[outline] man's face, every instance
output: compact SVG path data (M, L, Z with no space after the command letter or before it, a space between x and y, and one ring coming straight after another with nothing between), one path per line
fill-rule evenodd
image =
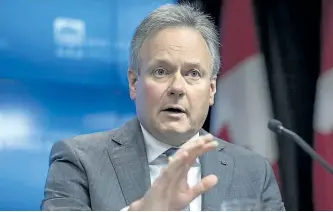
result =
M212 76L212 59L208 47L200 33L190 28L169 28L160 31L150 38L146 40L142 46L140 53L141 63L139 74L137 75L130 69L128 73L131 99L135 100L137 113L139 119L144 128L158 140L174 145L179 145L192 137L202 127L207 116L209 107L214 103L214 97L216 90L216 80Z

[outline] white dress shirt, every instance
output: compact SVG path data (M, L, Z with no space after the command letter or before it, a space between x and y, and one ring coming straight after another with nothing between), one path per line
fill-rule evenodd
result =
M150 174L151 184L155 183L154 182L160 174L161 170L168 165L168 159L163 153L167 150L173 146L171 146L157 140L143 128L142 124L141 127L143 134L144 140L146 147L148 161ZM187 181L190 187L195 185L200 182L201 178L201 173L199 160L197 159L196 163L191 167L188 173ZM190 211L201 211L201 196L200 195L190 203ZM195 141L194 140L199 137L199 133L192 138L187 142ZM129 206L121 210L128 210Z

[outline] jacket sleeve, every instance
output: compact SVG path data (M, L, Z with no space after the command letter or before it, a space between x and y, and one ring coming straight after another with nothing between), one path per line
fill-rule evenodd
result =
M41 204L41 210L63 210L67 211L74 210L82 210L86 211L91 210L90 204L88 184L87 176L83 167L76 153L74 148L67 142L59 141L53 145L51 150L49 168L44 193L44 198Z
M262 192L262 206L261 206L263 210L285 211L284 203L283 203L280 192L278 184L271 166L267 159L266 161L265 159L265 179Z

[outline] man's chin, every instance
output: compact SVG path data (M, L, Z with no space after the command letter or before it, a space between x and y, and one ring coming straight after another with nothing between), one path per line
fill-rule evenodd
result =
M171 132L178 133L185 133L190 130L190 124L183 121L164 121L161 127L162 132L163 131L173 133Z
M195 132L195 130L189 126L190 125L183 123L185 124L176 124L172 123L174 124L169 124L165 125L160 129L161 133L162 133L167 137L182 138L186 138L189 136L193 136L192 134L196 133Z
M178 134L187 134L190 130L191 129L181 128L168 128L161 130L165 133L177 135Z

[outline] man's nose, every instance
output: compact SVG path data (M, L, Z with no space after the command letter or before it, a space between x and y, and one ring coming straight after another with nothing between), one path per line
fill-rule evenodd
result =
M171 82L168 93L169 93L170 97L171 96L181 97L184 96L186 92L185 91L185 83L186 83L184 78L181 73L177 72L178 73L175 73Z

